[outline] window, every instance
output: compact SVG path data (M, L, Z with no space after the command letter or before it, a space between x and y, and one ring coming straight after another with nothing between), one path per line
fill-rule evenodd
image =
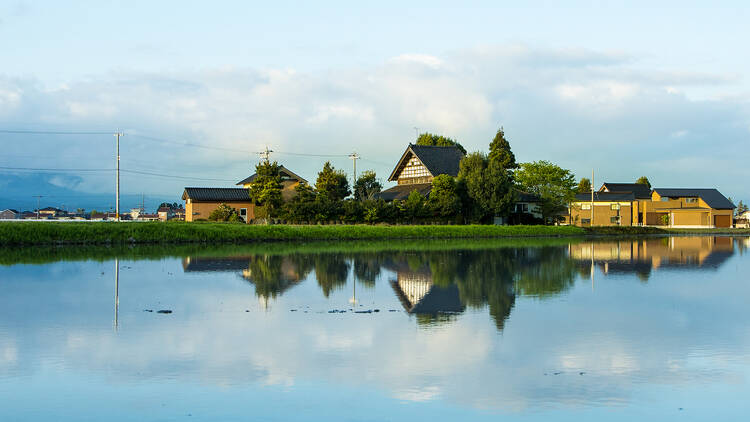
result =
M583 218L582 220L581 218L581 223L584 224L590 224L591 220L588 218Z
M620 217L618 216L614 216L610 218L610 222L613 224L619 224L620 222Z
M522 204L518 203L520 204L516 204L516 213L527 213L528 211L528 204Z
M620 204L611 204L611 210L619 210L620 208Z
M686 197L685 202L689 204L694 204L698 202L698 198L687 198Z
M661 201L666 202L670 200L670 198L668 197L661 197Z
M591 208L591 204L582 204L581 209L584 210L590 210Z

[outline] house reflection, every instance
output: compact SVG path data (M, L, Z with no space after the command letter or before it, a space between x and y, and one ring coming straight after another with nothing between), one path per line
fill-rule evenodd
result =
M579 243L570 245L569 249L570 257L578 262L582 272L590 271L592 267L598 267L603 274L634 273L644 281L648 279L652 271L663 270L672 270L684 268L697 269L716 269L735 253L734 239L727 237L706 237L671 237L630 240Z
M216 257L189 257L183 258L183 271L188 272L231 272L236 273L241 277L255 286L255 294L259 297L261 305L267 305L269 299L277 297L304 279L311 269L302 265L291 257L268 255L248 255L246 256Z
M465 306L461 301L458 287L455 283L447 286L438 286L433 282L431 269L426 265L416 270L410 268L407 262L400 262L387 264L385 268L396 273L396 278L390 280L390 284L406 311L417 316L420 323L433 323L451 320L451 316L465 311Z

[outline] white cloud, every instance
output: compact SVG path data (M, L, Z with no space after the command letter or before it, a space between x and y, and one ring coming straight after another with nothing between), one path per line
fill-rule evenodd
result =
M658 185L691 184L692 169L653 165L677 154L702 158L746 142L748 121L747 99L735 96L706 101L691 100L690 92L711 92L716 99L737 80L731 75L711 75L634 68L637 58L618 52L601 52L578 49L549 50L519 45L506 47L483 47L440 55L402 54L373 67L302 72L292 69L252 69L228 67L197 72L155 74L130 72L104 75L67 83L65 88L44 89L37 80L0 79L0 123L6 127L122 130L180 141L248 151L244 153L186 148L129 138L123 145L123 160L155 161L153 165L138 168L166 173L238 180L248 175L256 152L267 145L279 152L345 155L356 149L382 177L390 172L390 166L414 135L413 127L457 138L470 150L485 149L498 127L503 125L519 160L549 159L576 172L588 172L593 162L609 180L630 180L647 170ZM19 135L9 154L60 149L79 152L80 159L68 162L60 158L59 167L70 164L93 166L112 156L109 137L93 146L77 138L63 144L56 139L36 139L34 144ZM132 180L125 182L125 191L138 192L151 189L178 194L186 182L166 179ZM277 153L276 158L312 181L326 158L310 159ZM719 172L710 175L711 183L735 198L750 194L745 187ZM79 188L110 190L110 179L89 175ZM730 158L739 166L750 157L741 152ZM349 170L349 160L332 158L334 165ZM598 147L585 155L580 152L592 144Z

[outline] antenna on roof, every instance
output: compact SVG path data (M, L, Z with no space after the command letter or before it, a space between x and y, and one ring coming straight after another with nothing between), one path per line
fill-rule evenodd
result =
M267 164L269 163L270 154L274 151L272 150L268 150L270 149L266 146L264 151L263 151L256 153L260 155L262 160Z
M412 128L415 130L415 134L418 139L419 137L419 128L415 126L415 127Z

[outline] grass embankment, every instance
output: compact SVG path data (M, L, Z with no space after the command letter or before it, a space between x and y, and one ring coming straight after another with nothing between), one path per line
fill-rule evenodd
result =
M559 247L585 240L579 237L540 237L461 239L406 239L397 241L387 240L353 240L336 242L328 241L261 242L241 244L227 243L206 245L197 243L183 244L94 245L64 246L44 245L40 246L0 247L0 265L33 264L43 264L61 261L96 261L103 262L118 258L122 260L159 260L167 258L180 258L189 256L193 258L242 257L257 255L330 254L346 254L350 255L375 253L455 251L513 248Z
M559 226L495 226L479 225L457 226L384 226L354 225L297 226L293 225L246 225L242 224L161 222L145 223L113 223L19 222L15 223L0 223L0 245L50 245L69 244L74 245L97 244L159 244L200 243L246 243L262 241L341 240L486 238L541 236L583 236L587 232L579 227Z

